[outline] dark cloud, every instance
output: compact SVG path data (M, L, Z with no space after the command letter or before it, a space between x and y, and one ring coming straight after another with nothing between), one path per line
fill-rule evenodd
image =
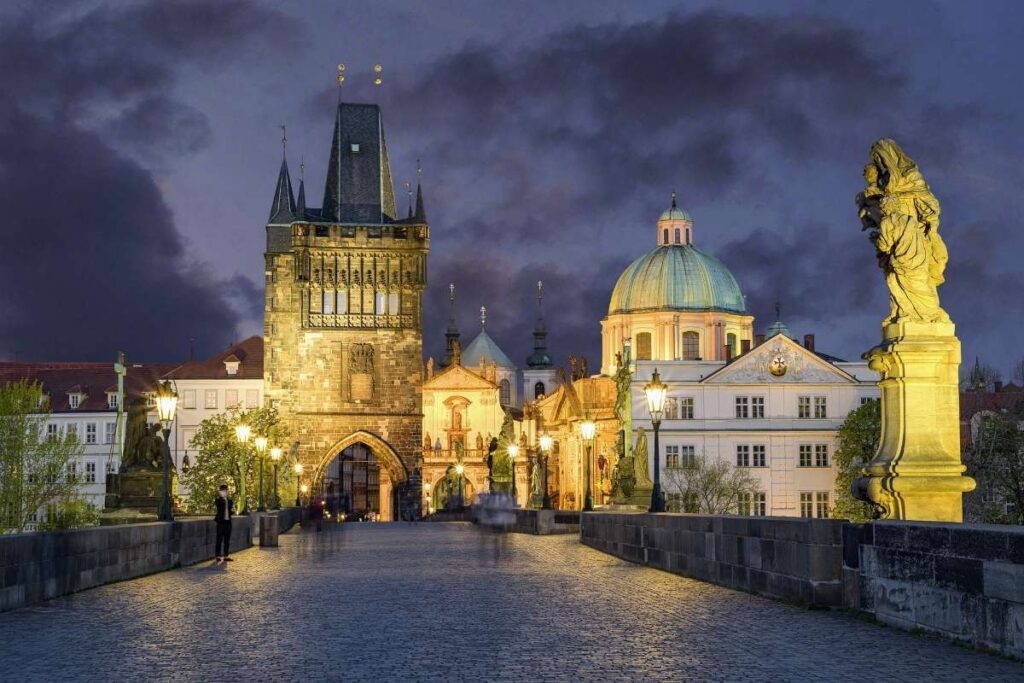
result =
M221 67L236 50L273 38L280 45L279 31L296 27L279 13L241 0L213 3L192 0L183 2L147 2L11 16L0 29L0 80L6 97L0 104L0 192L4 198L0 267L0 307L7 323L0 330L0 352L10 357L101 360L123 350L136 359L171 360L187 355L189 338L194 338L201 353L211 353L235 337L239 314L228 301L238 299L251 311L255 284L238 276L223 281L206 266L190 261L155 177L137 159L167 158L194 152L208 144L211 134L206 116L172 94L183 69Z

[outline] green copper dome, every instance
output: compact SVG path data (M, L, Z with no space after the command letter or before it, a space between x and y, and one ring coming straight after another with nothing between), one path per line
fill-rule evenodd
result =
M620 276L613 290L608 310L609 314L649 310L719 311L746 315L744 298L734 277L722 263L712 256L690 245L667 245L659 247L636 259Z
M688 212L673 205L672 207L664 211L659 218L659 221L664 220L679 220L692 221L692 218Z

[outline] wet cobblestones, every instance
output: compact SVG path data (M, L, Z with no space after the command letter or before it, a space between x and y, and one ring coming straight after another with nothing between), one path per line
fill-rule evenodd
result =
M312 681L449 680L472 681L623 680L838 681L889 680L964 681L1024 681L1024 664L864 622L840 612L810 611L629 564L580 545L574 537L488 536L465 524L353 524L332 532L287 534L277 549L254 549L238 553L230 566L204 564L92 590L0 616L0 681Z

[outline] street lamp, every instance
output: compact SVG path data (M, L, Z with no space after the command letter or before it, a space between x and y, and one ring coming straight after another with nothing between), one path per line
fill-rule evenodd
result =
M515 444L510 444L507 448L510 460L512 483L512 495L517 504L517 490L516 483L515 460L519 452L519 447Z
M586 448L586 488L583 511L593 511L593 504L591 484L591 462L592 448L596 432L596 423L588 417L580 425L580 432Z
M158 512L158 520L163 521L172 521L173 517L170 487L170 466L171 456L169 446L169 439L171 424L175 416L178 397L176 392L169 380L158 384L156 401L158 413L163 429L163 479L162 492Z
M539 443L542 455L543 463L543 486L542 509L551 509L551 503L548 491L548 461L549 453L553 445L553 439L550 435L544 434L539 437Z
M294 471L296 475L297 479L297 490L295 506L301 508L302 506L300 495L302 491L301 476L303 472L303 465L300 463L295 463L294 467Z
M239 490L239 494L241 498L241 514L247 514L248 510L246 490L247 469L246 456L247 445L251 434L251 428L247 425L243 423L236 425L235 430L236 437L241 449L241 473Z
M270 457L273 462L274 470L272 506L275 509L280 509L280 504L278 484L278 471L279 461L282 459L283 453L282 449L278 447L273 447L270 451Z
M254 444L256 448L259 460L258 489L258 511L265 512L263 479L264 465L264 453L267 447L268 439L263 436L259 436L254 439Z
M659 440L659 430L667 392L667 386L660 381L660 377L657 369L655 369L651 380L644 388L652 421L654 436L654 478L651 498L650 513L665 512L665 503L660 483L660 463Z
M464 501L463 478L464 466L461 462L456 465L456 471L459 476L459 506L460 510L464 508Z

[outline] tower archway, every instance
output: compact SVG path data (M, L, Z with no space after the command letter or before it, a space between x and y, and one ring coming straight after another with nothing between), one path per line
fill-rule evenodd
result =
M324 452L314 470L312 479L330 512L334 514L342 513L374 516L382 521L390 521L398 518L399 493L409 477L406 469L398 455L390 445L377 435L361 430L339 440Z

